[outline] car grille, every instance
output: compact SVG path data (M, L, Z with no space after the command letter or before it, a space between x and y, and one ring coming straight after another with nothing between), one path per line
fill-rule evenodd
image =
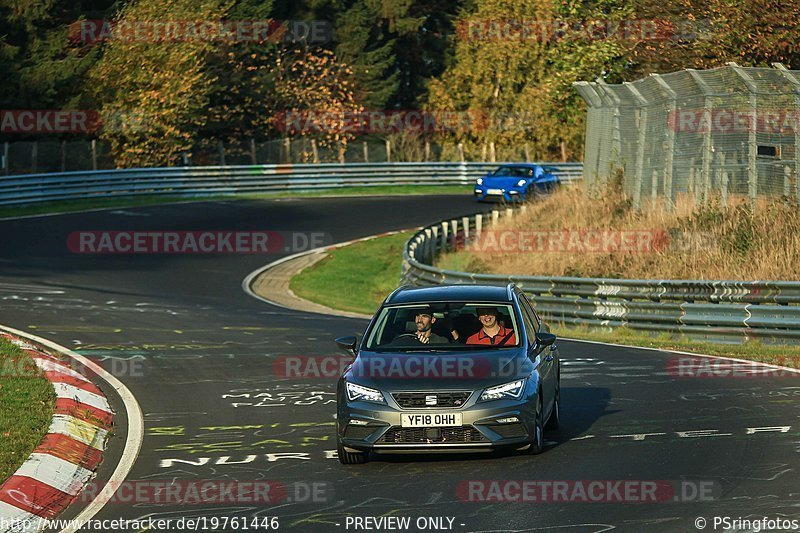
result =
M482 433L472 426L451 427L443 428L404 428L396 426L389 429L377 442L377 444L454 444L490 442Z
M401 408L429 408L433 409L442 408L459 408L463 406L471 394L471 391L447 391L443 392L440 391L436 392L413 392L393 393L392 396ZM429 396L436 396L436 405L428 405L425 399Z
M512 423L508 424L499 424L487 426L503 438L507 438L524 437L528 435L523 424L519 423Z

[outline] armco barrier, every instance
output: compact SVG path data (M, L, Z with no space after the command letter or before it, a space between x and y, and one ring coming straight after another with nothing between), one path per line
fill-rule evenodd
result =
M537 310L551 322L598 327L621 327L658 332L679 333L689 337L725 342L740 342L754 337L770 343L800 343L800 282L760 281L747 282L680 280L641 280L480 274L445 270L432 266L436 255L474 237L502 216L513 216L516 210L504 209L446 221L422 229L407 242L403 256L403 281L418 286L442 284L481 284L504 285L512 281L522 288L535 303Z
M147 168L106 171L72 172L0 177L0 205L28 204L52 201L144 195L200 196L245 193L280 192L365 186L416 184L423 185L469 184L502 163L447 162L443 163L388 163L227 166ZM562 181L581 180L582 163L542 163L555 168Z

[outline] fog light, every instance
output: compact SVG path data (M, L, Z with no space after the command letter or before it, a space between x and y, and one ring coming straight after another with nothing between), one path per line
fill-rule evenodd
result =
M357 419L351 419L349 423L351 425L360 426L364 426L368 425L368 421Z
M500 424L519 423L519 419L516 417L508 417L504 418L500 418L495 421Z

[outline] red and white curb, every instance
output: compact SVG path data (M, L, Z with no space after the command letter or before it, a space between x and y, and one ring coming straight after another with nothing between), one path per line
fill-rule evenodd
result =
M93 476L94 470L98 467L113 420L113 412L103 393L87 378L69 366L69 362L45 352L42 348L8 333L0 332L0 336L18 346L29 355L53 385L56 395L55 411L48 432L40 444L18 470L0 486L0 518L5 520L5 529L0 527L0 533L38 531L47 525L46 520L54 518L67 508Z

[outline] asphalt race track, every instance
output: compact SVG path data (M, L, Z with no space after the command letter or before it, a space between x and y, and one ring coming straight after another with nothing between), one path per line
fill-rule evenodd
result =
M562 357L562 429L547 434L547 451L536 457L517 454L420 457L375 457L366 465L344 467L335 459L334 379L288 378L276 375L274 361L285 356L320 356L336 354L333 337L364 331L365 321L291 311L258 301L242 291L241 282L251 271L288 253L261 254L155 255L95 255L71 253L66 244L70 232L95 230L264 230L325 233L331 243L473 213L477 208L469 197L337 198L183 204L0 221L0 323L50 339L96 360L122 380L136 397L145 416L145 441L128 480L137 483L210 480L272 481L286 488L286 497L275 503L224 502L217 505L178 504L136 500L110 502L95 518L279 517L281 531L357 531L353 517L411 517L409 531L696 531L695 519L704 517L711 532L713 516L737 518L800 518L800 376L763 375L700 378L675 375L682 356L661 352L559 340ZM494 480L508 489L510 480L623 480L666 483L683 488L646 504L633 499L587 502L571 492L570 501L481 501L488 492L464 490L471 480ZM106 478L117 463L125 437L125 418L117 417L118 426L98 479ZM125 410L110 391L105 391L118 413ZM438 522L416 523L419 517L445 518ZM83 505L78 502L65 516L74 516Z

